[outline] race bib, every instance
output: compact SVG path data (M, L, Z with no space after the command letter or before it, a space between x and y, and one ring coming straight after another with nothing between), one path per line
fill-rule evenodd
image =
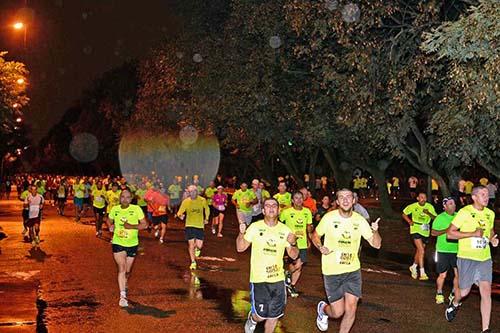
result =
M164 205L158 207L158 212L166 212L166 206L162 206Z
M337 264L342 265L351 265L354 261L356 257L357 256L353 253L337 252L337 257L336 255L337 263Z
M223 205L218 205L217 208L219 211L224 211L225 210L225 206Z
M266 267L266 274L268 279L274 278L278 276L279 274L279 270L278 265L271 265Z
M104 203L104 198L103 198L99 196L98 196L94 198L95 202L101 204L99 203Z
M428 224L422 224L421 227L422 230L425 231L429 231L430 229L430 225Z
M489 240L485 237L479 238L481 237L472 237L471 240L471 248L474 249L485 249L489 242Z
M126 239L128 238L128 234L127 230L123 229L121 230L119 230L117 235L119 238Z
M35 218L39 216L39 214L40 210L39 205L33 205L29 206L29 218Z
M299 231L295 231L295 235L299 238L303 238L305 233L304 232L303 230L297 230Z

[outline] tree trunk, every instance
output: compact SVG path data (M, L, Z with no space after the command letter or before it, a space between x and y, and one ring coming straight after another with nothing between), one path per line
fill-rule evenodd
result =
M343 188L349 188L351 180L351 176L345 172L341 170L339 161L338 156L334 156L336 155L328 149L324 148L322 150L326 160L333 172L335 181L338 189Z
M369 166L364 167L371 173L375 181L378 185L379 190L380 202L382 210L385 216L391 216L395 214L395 212L392 207L389 195L387 190L386 183L385 173L387 168L380 170L377 165L373 167Z
M319 153L319 149L315 148L311 155L309 166L309 188L311 192L313 197L315 197L316 193L315 182L315 177L316 179L315 172L316 166Z
M304 182L302 178L298 173L298 172L292 164L293 162L288 159L285 155L280 153L279 156L280 157L280 161L286 169L291 176L293 177L296 182L298 187L300 188L304 186Z

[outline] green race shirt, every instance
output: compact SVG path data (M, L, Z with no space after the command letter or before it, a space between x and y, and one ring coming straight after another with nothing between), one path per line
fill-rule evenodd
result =
M205 196L207 199L207 203L209 206L212 205L212 199L215 194L217 191L218 190L214 187L207 187L205 191Z
M476 209L471 205L469 205L462 208L455 217L452 222L461 232L473 232L478 228L482 228L484 232L482 238L478 237L471 237L460 239L458 241L458 250L457 257L465 259L480 261L485 261L491 259L491 254L489 244L489 240L494 224L494 219L495 215L493 211L486 207L480 211Z
M284 210L280 214L280 221L284 223L288 226L297 237L297 247L300 249L307 249L307 225L312 225L312 214L309 209L304 207L300 210L295 209L293 206Z
M109 214L109 218L114 221L114 231L112 240L112 244L120 245L126 247L131 247L135 246L139 244L138 235L138 230L134 229L124 229L124 223L127 222L133 225L138 225L140 220L144 218L144 214L142 210L139 206L135 205L130 205L124 209L119 205L112 208Z
M278 202L280 206L281 209L291 207L292 203L292 197L291 193L287 192L286 192L283 194L278 193L273 196Z
M168 188L170 199L174 199L175 200L180 198L181 188L182 187L178 184L171 184Z
M410 226L410 234L414 234L417 233L425 237L429 237L430 233L430 227L431 217L424 212L425 208L426 209L435 216L437 215L434 208L431 204L427 202L422 206L418 202L408 205L403 211L404 215L411 215L412 222L414 222L412 226Z
M251 251L250 278L250 282L255 283L272 283L284 280L283 257L285 249L290 246L287 240L288 235L292 232L286 225L278 222L275 226L271 227L266 224L263 219L251 224L245 232L244 239L252 244Z
M73 187L74 196L77 198L81 199L84 198L85 187L84 184L75 184L71 187Z
M101 209L105 207L106 203L106 191L104 187L103 186L100 190L96 187L91 193L91 194L93 198L93 206L99 209Z
M437 236L436 248L437 252L448 253L457 253L458 249L458 241L448 241L446 233L441 235ZM447 229L456 215L456 213L453 215L449 215L446 211L437 216L432 225L432 229L438 231L443 231Z
M147 206L147 202L144 200L144 196L146 192L146 189L139 189L141 188L137 189L135 193L137 197L137 204L142 207Z
M247 189L245 192L240 189L233 194L232 199L236 201L237 202L239 206L239 210L243 212L252 212L252 205L247 206L247 204L251 202L257 198L255 194L252 190Z

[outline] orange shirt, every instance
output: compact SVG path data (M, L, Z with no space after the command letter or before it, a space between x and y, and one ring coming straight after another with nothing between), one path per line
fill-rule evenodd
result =
M310 197L306 199L305 199L303 203L303 206L309 209L313 215L316 214L317 210L316 200Z

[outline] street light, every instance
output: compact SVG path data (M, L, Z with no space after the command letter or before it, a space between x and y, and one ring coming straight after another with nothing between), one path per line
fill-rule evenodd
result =
M17 117L16 120L17 123L21 123L22 122L22 118L21 117Z
M20 30L24 28L25 26L23 22L17 22L13 24L13 28L16 30Z
M16 83L19 85L23 85L25 82L26 81L22 78L20 78L16 80Z

